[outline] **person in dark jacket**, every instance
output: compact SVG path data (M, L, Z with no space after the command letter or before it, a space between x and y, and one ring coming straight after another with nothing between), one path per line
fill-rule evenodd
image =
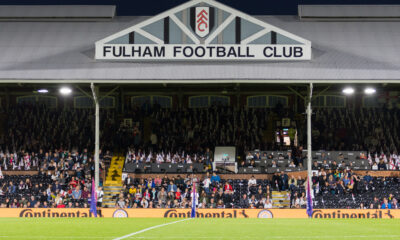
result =
M288 189L288 181L289 179L287 174L283 171L282 170L280 177L281 187L279 188L283 191L286 191L284 190Z
M240 207L243 208L247 208L251 207L249 205L249 201L247 197L247 194L243 194L242 198L240 200Z

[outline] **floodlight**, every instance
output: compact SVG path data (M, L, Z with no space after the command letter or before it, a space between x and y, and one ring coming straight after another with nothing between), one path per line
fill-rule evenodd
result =
M63 95L68 95L72 93L72 89L68 87L64 87L60 88L59 92Z
M369 87L367 88L365 88L364 93L368 95L372 95L372 94L376 93L376 89Z
M343 88L342 92L347 95L350 95L354 93L355 91L353 88L349 87L348 87L344 89Z
M40 93L48 93L49 92L48 89L38 89L37 92Z

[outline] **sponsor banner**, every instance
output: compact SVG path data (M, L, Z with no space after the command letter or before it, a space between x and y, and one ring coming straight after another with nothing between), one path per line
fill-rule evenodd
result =
M196 212L196 218L309 218L305 209L198 209ZM89 211L89 209L78 208L74 209L42 208L0 208L0 217L40 218L85 218L94 217ZM106 218L190 218L191 209L122 209L104 208L98 210L98 216ZM400 210L363 210L341 209L315 209L312 214L312 218L341 219L357 218L400 219Z
M139 44L132 45L126 44L104 44L100 47L96 48L96 59L119 60L163 60L167 59L172 60L249 60L307 60L311 59L310 46L302 45L176 45L172 44L166 45L159 45L149 44L151 45Z
M331 218L335 219L362 218L376 218L383 219L400 218L400 210L397 209L393 210L388 209L386 210L375 209L369 210L364 210L342 209L318 209L313 211L312 218Z
M58 208L0 208L0 217L10 217L33 218L68 218L66 217L73 218L85 218L94 217L92 213L89 212L90 208L62 208L64 209ZM99 216L103 217L101 210L97 210Z

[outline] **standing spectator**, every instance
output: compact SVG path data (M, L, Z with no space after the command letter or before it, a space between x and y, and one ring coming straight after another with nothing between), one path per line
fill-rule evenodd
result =
M102 187L98 187L97 192L96 190L97 198L97 206L100 207L102 206L102 202L104 194Z
M203 181L202 184L203 182L203 187L206 193L209 194L210 191L209 190L211 182L210 178L207 176L206 177Z
M217 185L221 182L221 178L215 173L217 172L213 172L213 176L211 178L211 182L213 185Z
M284 191L287 189L288 189L288 179L289 179L287 174L283 171L282 170L280 177L281 186L281 190Z

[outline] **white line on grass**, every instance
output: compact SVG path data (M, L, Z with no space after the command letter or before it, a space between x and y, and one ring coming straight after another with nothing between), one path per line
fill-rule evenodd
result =
M266 236L264 237L260 236L260 238L252 236L240 236L241 239L327 239L348 238L352 239L367 238L375 238L379 239L386 238L394 238L399 239L400 235L369 235L371 236L363 235L351 235L347 236L322 236L324 237L318 236ZM163 237L163 239L224 239L227 237L223 236L178 236L170 237L166 236L168 237ZM159 237L145 236L135 236L137 237L133 237L133 239L159 239Z
M349 235L347 236L322 236L324 237L318 236L267 236L263 237L261 236L257 237L251 236L240 236L241 239L331 239L344 238L348 239L348 238L352 239L369 238L381 239L386 238L393 239L391 238L400 239L400 235ZM23 239L106 239L111 238L106 236L64 236L0 236L0 238L9 238L14 239L12 238ZM221 236L177 236L171 237L167 236L162 239L222 239L227 237ZM145 236L136 236L131 239L159 239L159 237ZM172 222L168 224L176 223ZM120 239L119 237L115 239Z
M0 238L20 239L108 239L111 237L97 236L99 237L95 236L0 236Z
M186 219L180 220L163 224L150 227L139 231L135 232L132 233L121 237L115 238L112 240L119 240L131 237L132 236L145 232L150 230L165 226L181 222L186 221L191 219L193 218L188 218Z

